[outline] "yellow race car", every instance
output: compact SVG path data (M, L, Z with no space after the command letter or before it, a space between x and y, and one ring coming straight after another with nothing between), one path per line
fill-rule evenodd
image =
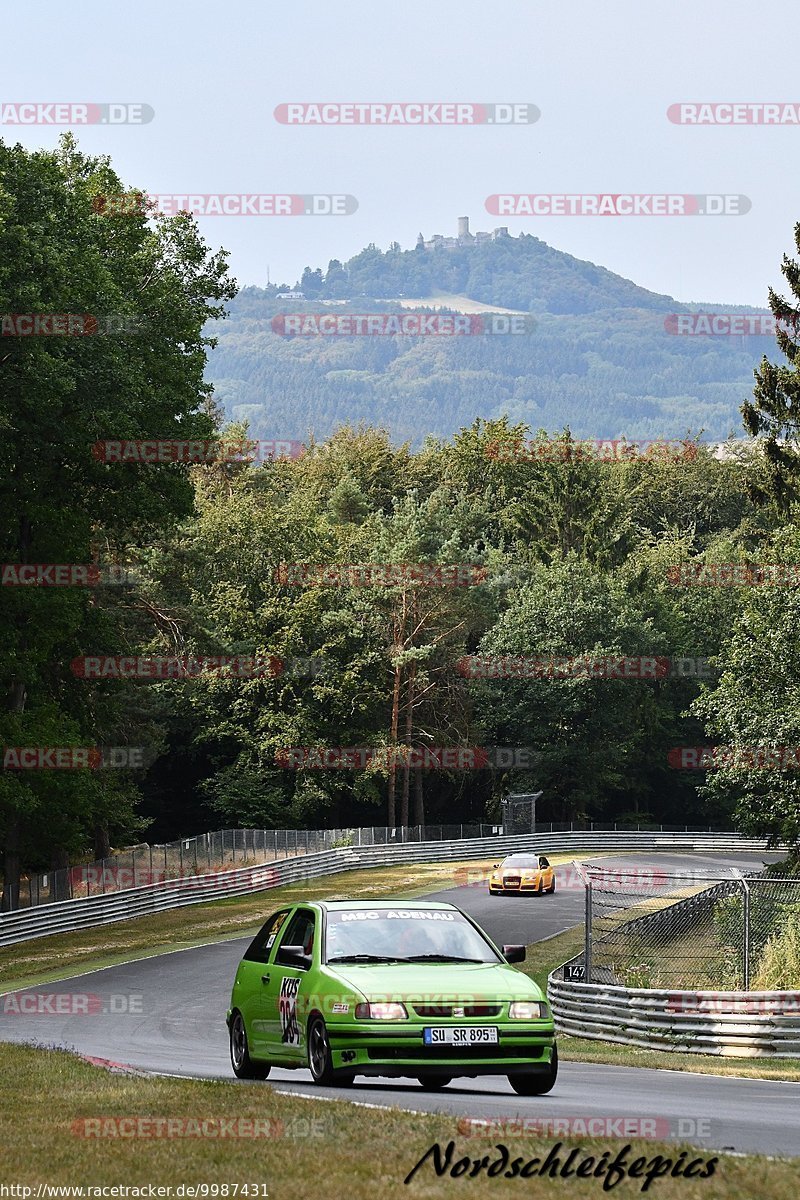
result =
M534 853L516 853L507 857L500 863L494 865L489 881L489 895L518 894L553 894L556 888L555 873L547 858L543 855Z

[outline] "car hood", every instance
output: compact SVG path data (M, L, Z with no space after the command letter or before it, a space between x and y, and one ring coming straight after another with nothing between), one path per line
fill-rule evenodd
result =
M522 999L541 1000L546 999L536 983L509 964L445 964L344 965L338 968L330 964L325 968L330 974L369 999L413 998L444 1002L462 1000L469 1002Z

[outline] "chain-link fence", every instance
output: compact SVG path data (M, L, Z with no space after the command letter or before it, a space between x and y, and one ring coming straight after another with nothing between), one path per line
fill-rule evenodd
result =
M590 868L584 871L586 886L585 941L584 957L570 965L569 978L634 988L718 990L772 990L800 987L800 878L761 873L748 875L732 870L725 874L669 873L655 869L606 871Z
M224 830L162 844L134 846L101 860L26 877L21 880L19 908L24 908L61 900L112 893L159 882L224 871L352 845L379 845L424 840L485 837L501 831L499 826L469 824L401 828L375 827L321 830L251 829Z
M162 844L134 846L102 860L22 877L17 908L25 908L72 898L111 893L167 880L211 873L350 845L365 846L420 841L436 841L486 837L508 833L550 833L573 832L576 824L535 822L522 828L505 828L499 824L458 824L405 827L369 827L322 830L250 829L224 830ZM643 825L618 827L627 831L689 832L689 826ZM576 827L590 831L617 831L617 824L591 824ZM708 829L708 833L729 831Z

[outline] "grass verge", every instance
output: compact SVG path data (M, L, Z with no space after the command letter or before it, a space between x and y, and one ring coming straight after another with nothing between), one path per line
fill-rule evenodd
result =
M454 1117L360 1107L343 1101L319 1102L276 1093L266 1085L124 1076L98 1069L62 1051L50 1052L28 1047L0 1046L0 1134L2 1183L31 1186L35 1198L37 1185L170 1187L207 1185L206 1196L234 1197L233 1185L250 1185L249 1197L268 1195L276 1200L359 1200L415 1196L426 1200L473 1195L551 1197L557 1188L579 1198L604 1195L601 1178L571 1178L567 1181L535 1176L525 1179L487 1178L485 1171L465 1189L471 1165L461 1168L461 1177L437 1176L429 1158L406 1187L403 1181L433 1144L455 1142L452 1164L463 1157L494 1163L498 1158L497 1142L507 1145L511 1158L544 1160L557 1140L535 1136L470 1136ZM664 1176L648 1192L662 1200L739 1200L757 1195L776 1200L795 1200L798 1161L723 1156L715 1163L713 1179ZM564 1138L556 1153L562 1165L572 1147L581 1147L573 1165L590 1155L596 1164L606 1150L610 1162L625 1145L628 1164L640 1157L650 1162L659 1154L676 1166L681 1152L677 1145L641 1140ZM625 1178L612 1190L616 1197L640 1196L646 1178ZM137 1117L149 1123L142 1128L154 1132L159 1118L172 1122L172 1136L141 1136ZM713 1159L714 1151L690 1150L681 1162ZM232 1130L268 1131L270 1136L234 1136ZM547 1098L536 1102L539 1116L547 1115ZM509 1119L519 1107L509 1098ZM36 1097L47 1097L47 1104L33 1103Z

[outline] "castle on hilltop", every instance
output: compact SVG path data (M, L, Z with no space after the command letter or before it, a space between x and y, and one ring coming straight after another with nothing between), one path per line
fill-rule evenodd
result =
M422 233L419 233L416 244L418 249L431 250L442 248L457 248L463 246L479 244L510 237L507 227L499 227L490 232L477 232L473 235L469 229L469 216L458 217L458 235L454 237L446 237L440 234L434 234L430 240L425 240Z

